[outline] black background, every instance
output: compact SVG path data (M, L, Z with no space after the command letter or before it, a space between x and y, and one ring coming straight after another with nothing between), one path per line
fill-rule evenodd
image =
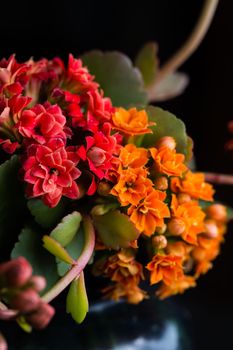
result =
M106 50L119 50L133 58L142 45L148 41L157 41L160 47L159 51L161 62L165 61L186 39L194 25L204 0L189 0L119 1L64 0L60 1L19 1L15 3L8 1L1 2L0 11L0 57L6 57L15 52L19 60L25 60L32 56L36 59L43 57L51 58L57 54L66 60L69 51L76 55L95 48ZM201 46L180 69L190 75L190 85L182 96L161 105L175 114L185 121L188 132L195 142L195 152L198 170L225 173L232 173L232 156L224 151L224 143L231 137L227 130L227 122L233 119L232 103L233 97L232 85L233 71L232 65L233 59L232 45L233 41L233 1L221 0L216 15L209 31ZM188 292L182 297L178 297L177 301L183 303L192 316L193 339L194 349L218 349L221 345L225 349L233 349L231 330L233 322L233 260L233 239L232 234L233 226L231 225L221 255L217 260L213 269L206 276L201 278L197 288ZM225 186L218 186L216 197L233 206L233 188Z

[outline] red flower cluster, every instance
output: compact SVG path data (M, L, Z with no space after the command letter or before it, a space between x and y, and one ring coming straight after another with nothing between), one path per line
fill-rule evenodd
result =
M67 68L58 57L50 61L43 59L37 62L31 60L22 64L17 63L14 56L0 62L0 146L9 154L15 153L20 147L22 156L23 179L27 184L27 196L32 197L41 197L45 203L51 207L56 206L63 195L74 200L80 197L79 185L83 187L87 194L95 193L97 180L107 178L112 159L117 151L118 145L121 141L118 133L112 133L111 114L115 111L109 98L104 97L93 77L83 65L81 60L70 55ZM79 184L75 181L82 175L85 179L84 183Z

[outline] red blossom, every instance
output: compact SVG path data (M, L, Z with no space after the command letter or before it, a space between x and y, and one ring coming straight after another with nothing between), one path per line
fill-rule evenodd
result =
M25 172L24 179L28 184L27 189L27 195L30 197L37 197L42 196L44 203L51 207L56 206L60 200L62 196L65 196L72 199L77 199L79 196L79 189L77 184L75 181L81 174L80 170L76 166L79 161L75 147L65 147L63 140L58 138L49 140L47 144L43 145L33 144L27 148L27 157L23 164L23 168Z
M41 105L37 105L31 109L23 111L20 119L16 126L18 129L21 135L28 138L32 138L39 143L44 144L49 138L60 137L66 139L66 135L63 129L66 122L66 118L62 113L62 111L59 106L53 105L46 107Z

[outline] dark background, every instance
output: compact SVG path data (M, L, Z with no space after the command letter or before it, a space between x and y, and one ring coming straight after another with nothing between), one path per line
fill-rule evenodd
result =
M25 60L32 56L36 59L58 55L65 59L70 51L76 55L95 48L106 50L119 50L133 58L142 45L148 41L157 41L160 47L159 52L161 62L165 61L186 39L195 23L204 1L200 0L189 0L119 1L64 0L43 2L35 1L1 2L0 11L0 45L2 58L16 52L18 60ZM221 0L215 18L207 35L200 47L180 69L190 75L190 85L182 96L160 105L171 111L185 121L188 132L195 142L195 155L199 170L226 173L232 173L232 156L224 151L224 144L230 137L227 127L227 122L233 119L232 102L233 52L231 47L233 42L233 1ZM177 301L184 304L191 316L194 349L217 349L222 346L226 349L233 349L231 332L233 317L233 260L233 239L232 235L233 225L231 225L221 255L208 275L200 279L197 288L186 293L184 297L178 297ZM217 190L217 198L233 206L233 188L221 185Z

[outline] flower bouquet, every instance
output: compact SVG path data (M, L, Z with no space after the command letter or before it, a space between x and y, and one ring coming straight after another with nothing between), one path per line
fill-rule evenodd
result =
M127 57L117 52L104 53L94 51L77 59L70 55L67 64L58 58L18 63L14 56L0 61L0 221L1 233L0 296L0 320L16 320L23 329L30 331L32 327L42 329L49 323L54 314L54 308L48 304L67 288L66 309L77 323L82 323L88 311L88 299L85 286L84 273L104 280L103 297L114 300L126 299L130 303L136 304L149 296L147 285L152 285L157 297L162 299L195 286L198 278L209 270L219 251L225 232L228 217L226 207L213 201L214 190L211 185L205 182L204 174L195 172L192 168L192 140L187 136L185 126L182 121L163 109L149 105L149 97L156 96L153 89L146 89L156 77L155 62L155 46L149 43L138 55L135 68ZM161 99L164 86L156 90L157 100Z

